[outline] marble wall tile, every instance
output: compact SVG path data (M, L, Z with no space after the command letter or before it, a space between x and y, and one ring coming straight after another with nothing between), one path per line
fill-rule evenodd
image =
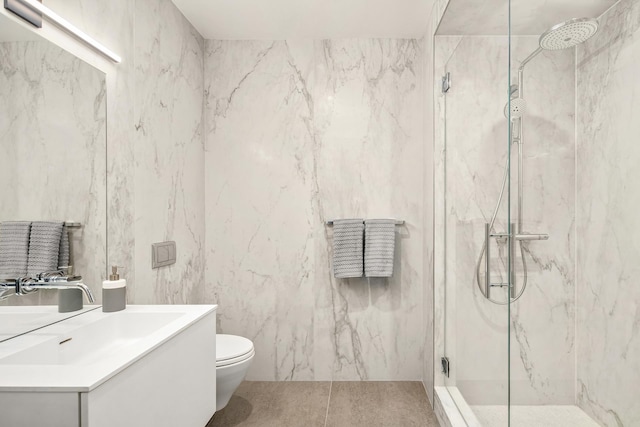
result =
M0 220L74 220L82 223L83 227L71 231L72 260L76 274L81 274L96 294L99 288L92 286L100 281L102 270L94 267L106 264L106 91L105 74L48 41L0 42L0 61L3 71L0 75L0 134L2 138L3 166L0 170L0 197L3 202L0 206ZM5 302L11 304L57 303L55 292L42 291L27 297L11 298Z
M204 266L204 152L202 128L203 64L204 40L169 0L137 0L135 12L135 91L134 104L135 126L135 247L136 285L133 300L137 303L192 303L201 301ZM151 244L173 239L177 246L177 264L155 270L151 269Z
M128 301L133 302L135 284L134 251L135 247L134 206L135 191L134 184L134 142L135 132L133 111L134 105L134 71L135 55L133 43L135 2L127 0L114 0L106 2L93 0L47 0L47 6L54 10L120 55L124 61L111 67L106 74L107 100L107 210L106 214L107 226L107 252L108 260L105 265L96 265L95 269L102 272L102 277L106 277L108 265L125 266L122 276L127 279L129 293ZM100 282L92 286L101 287ZM101 56L95 52L95 57ZM51 25L45 22L45 26Z
M170 1L142 0L131 1L119 0L104 2L93 0L49 0L47 5L122 56L122 62L109 68L106 77L107 127L108 143L107 150L106 213L108 249L108 261L94 262L95 282L89 285L98 290L110 264L125 266L121 275L127 279L129 303L196 302L202 300L202 275L204 271L204 168L202 131L203 55L204 41ZM175 266L151 271L151 242L176 240L179 259ZM142 274L138 281L136 269Z
M603 426L640 426L640 407L636 400L640 382L640 291L638 285L640 249L638 242L640 195L638 188L638 165L640 161L640 150L637 141L640 130L638 98L640 94L640 83L637 78L640 67L640 5L637 1L623 0L601 17L599 33L578 49L577 56L577 219L577 397L578 405Z
M107 71L108 146L107 183L108 263L95 268L101 270L112 264L124 266L122 276L128 280L128 303L197 302L203 293L197 287L202 281L204 228L202 134L202 64L203 40L171 2L151 0L117 0L106 2L91 0L49 0L48 5L123 57L123 61ZM178 250L178 261L175 266L151 271L150 243L164 240L176 240ZM143 276L138 281L136 269ZM155 159L156 147L161 154Z
M322 41L207 41L205 64L206 159L205 164L206 214L206 301L220 303L220 332L244 335L253 340L257 351L248 378L265 380L418 379L422 376L423 342L423 155L424 151L421 82L423 46L416 40L328 40ZM408 222L398 229L398 244L394 277L388 280L370 279L334 280L330 269L332 230L324 225L325 220L346 217L398 217Z
M505 306L492 305L480 294L475 282L476 261L483 244L484 223L490 219L500 191L507 151L507 122L503 115L508 81L508 46L506 37L437 37L436 71L451 73L453 88L444 97L437 93L436 152L436 272L441 265L443 270L436 275L436 287L446 285L446 296L439 294L435 302L446 303L445 313L436 313L436 318L446 330L445 343L440 343L453 365L453 373L445 383L457 385L470 404L506 403L507 329L508 314ZM550 241L529 243L525 246L528 269L528 286L522 298L511 306L511 368L512 402L522 404L573 403L574 359L574 263L573 256L574 186L574 63L572 51L545 53L529 64L525 72L525 99L529 102L525 125L524 231L532 233L549 233ZM536 37L518 37L511 40L516 65L538 46ZM505 251L492 247L495 280L504 275ZM506 195L494 229L499 232L506 230ZM517 283L523 280L522 257L518 255ZM516 201L517 175L512 174L512 204ZM515 172L517 156L513 154L512 167Z

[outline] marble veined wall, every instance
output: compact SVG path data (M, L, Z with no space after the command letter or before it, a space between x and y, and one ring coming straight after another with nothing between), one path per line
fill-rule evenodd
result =
M639 241L640 217L638 210L640 206L639 176L640 150L638 139L640 132L640 82L637 77L640 66L640 2L623 0L600 18L600 32L578 49L577 56L577 233L577 380L578 404L603 426L640 426L640 406L637 401L640 384L640 245Z
M0 42L0 149L2 153L2 166L0 170L0 221L33 220L71 220L81 222L83 227L70 232L72 257L76 273L82 275L99 299L99 284L105 271L106 257L106 102L105 74L48 41ZM6 304L56 303L56 293L43 291L26 297L7 299Z
M173 4L166 0L137 0L135 12L135 87L134 108L136 137L135 142L135 253L136 283L133 299L136 303L196 303L201 301L203 293L204 251L204 152L202 126L204 40ZM151 264L151 244L168 240L176 241L178 259L174 265L153 270Z
M206 301L219 303L219 332L244 335L253 340L257 351L248 378L266 380L330 380L422 379L423 352L423 174L424 164L422 71L424 50L418 40L366 40L328 41L207 41L205 61L205 107ZM350 217L397 217L407 222L397 229L396 269L391 279L366 279L335 280L331 273L332 228L325 226L325 220Z
M452 367L450 378L436 377L436 384L456 384L469 404L506 404L508 315L506 306L492 304L483 297L476 284L476 265L484 240L484 224L490 220L500 192L508 147L508 123L503 113L508 82L508 39L504 37L448 37L436 36L436 146L435 211L436 326L446 329L446 337L438 333L436 347L449 357ZM574 95L574 57L571 51L543 52L525 68L525 97L528 107L524 129L524 231L530 233L549 233L550 240L528 243L524 248L528 269L528 284L522 298L511 306L511 395L513 404L571 404L574 400L575 358L574 249ZM537 48L537 37L513 37L512 44L514 67ZM506 248L493 242L492 247L493 282L505 280ZM512 203L514 216L517 197L517 150L514 145L512 160ZM495 226L495 232L507 232L506 192ZM446 71L451 74L452 88L444 97L440 90L440 78ZM518 291L524 280L522 257L518 252L516 265ZM494 287L493 298L505 300L504 292Z
M111 67L106 75L108 153L107 172L108 263L124 266L122 274L128 281L128 299L130 303L179 303L196 302L202 299L204 230L204 152L202 130L203 58L204 40L170 0L114 0L106 2L97 0L48 0L47 5L120 55L124 61ZM151 270L151 243L174 239L177 244L177 261L174 266ZM102 272L103 266L96 266Z

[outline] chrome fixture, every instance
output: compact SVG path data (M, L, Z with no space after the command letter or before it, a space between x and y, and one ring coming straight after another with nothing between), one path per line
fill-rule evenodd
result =
M442 93L447 93L451 88L451 77L450 72L447 72L442 78Z
M399 225L398 226L406 224L404 220L395 220L395 225ZM324 223L328 226L333 226L334 222L334 220L329 220Z
M524 202L523 185L523 123L527 110L527 106L524 96L524 67L543 50L559 50L573 47L584 42L593 36L598 30L598 20L591 18L576 18L557 24L542 34L539 39L539 47L522 61L518 69L518 85L511 85L509 89L509 99L504 109L504 115L509 121L510 146L517 143L518 147L518 187L517 224L511 223L507 233L495 233L493 230L499 208L503 198L509 171L509 156L506 160L501 190L491 220L485 224L485 232L484 243L476 265L476 282L481 293L489 300L494 303L504 305L517 300L521 297L527 287L528 272L525 255L527 242L534 240L546 240L550 237L546 234L531 234L523 232L523 206ZM501 242L508 242L510 258L509 273L510 281L506 283L491 283L491 268L490 245L492 237ZM519 243L521 258L523 266L523 282L520 290L516 290L515 264L516 256L516 242ZM491 287L499 287L510 286L508 299L504 302L491 299ZM484 270L485 281L484 286L481 282L481 268L483 255L485 257Z
M26 295L37 291L41 289L48 290L57 290L78 289L82 291L86 297L89 303L94 303L95 299L89 287L82 282L82 277L78 276L66 275L61 269L56 271L41 273L34 277L24 277L0 283L0 295L6 294L9 289L13 289L15 295ZM3 297L6 298L8 294Z
M577 18L555 25L540 36L539 43L541 48L547 50L559 50L569 48L575 46L584 42L593 36L597 32L599 24L597 20L592 18Z

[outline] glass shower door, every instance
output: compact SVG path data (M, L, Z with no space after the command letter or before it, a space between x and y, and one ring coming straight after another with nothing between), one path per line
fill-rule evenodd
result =
M436 93L436 152L440 157L436 165L436 195L441 191L443 196L436 208L436 247L441 255L436 257L436 271L443 271L442 275L436 274L436 286L444 287L445 325L444 353L450 370L443 380L449 392L468 424L507 425L509 402L509 362L510 300L517 290L512 287L515 270L512 266L515 227L511 220L511 161L516 154L512 150L511 134L514 128L511 114L514 107L510 92L510 41L507 22L502 25L503 36L480 36L474 33L448 34L453 26L448 24L446 15L436 35L435 48L435 74L440 77ZM446 13L455 16L464 3L452 0ZM506 0L503 9L509 10Z
M553 426L640 425L640 411L629 396L640 388L640 374L633 364L640 349L638 328L631 327L638 300L633 284L637 281L637 186L631 185L638 162L636 110L639 24L628 18L639 14L640 2L547 2L542 10L524 2L459 0L450 0L435 37L436 112L435 227L435 296L437 320L441 319L442 342L436 341L445 372L436 378L446 389L469 425L498 426L542 425Z

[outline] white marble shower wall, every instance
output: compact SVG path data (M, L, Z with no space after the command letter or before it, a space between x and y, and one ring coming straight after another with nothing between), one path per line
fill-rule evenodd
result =
M248 378L266 380L345 380L422 379L424 342L423 313L423 178L425 142L423 136L423 47L418 40L361 40L327 41L206 41L205 85L206 301L220 304L219 332L247 335L256 345L256 355ZM328 219L351 217L396 217L407 221L398 231L395 272L391 279L335 280L331 274L332 229L324 224Z
M483 297L476 285L476 264L484 241L484 223L489 221L500 192L508 146L508 123L503 114L507 98L509 44L506 36L436 36L436 229L436 325L447 328L446 344L437 337L436 347L449 357L453 368L447 384L456 384L469 404L506 404L508 315L506 306L492 304ZM568 404L574 401L575 310L574 295L574 143L574 54L570 51L543 53L527 66L525 73L525 98L529 106L524 129L524 232L549 233L549 241L527 243L528 285L522 298L511 306L511 370L512 404ZM537 37L512 38L512 52L515 66L537 48ZM496 282L504 272L505 252L499 255L495 242L492 246L493 276ZM514 145L512 159L512 206L516 205L517 173L517 151ZM494 230L507 232L506 194ZM440 92L440 76L450 71L453 85L445 99ZM522 257L517 254L517 284L521 286L523 279ZM496 300L504 293L493 289ZM445 378L438 377L435 384L445 383ZM446 299L442 292L446 282Z
M640 82L637 77L640 66L640 2L623 0L600 18L600 30L596 36L577 49L577 61L577 225L577 400L579 405L603 426L640 426L640 406L637 401L640 382L640 290L638 285L640 274L640 248L638 232L640 226L638 181L640 116Z

